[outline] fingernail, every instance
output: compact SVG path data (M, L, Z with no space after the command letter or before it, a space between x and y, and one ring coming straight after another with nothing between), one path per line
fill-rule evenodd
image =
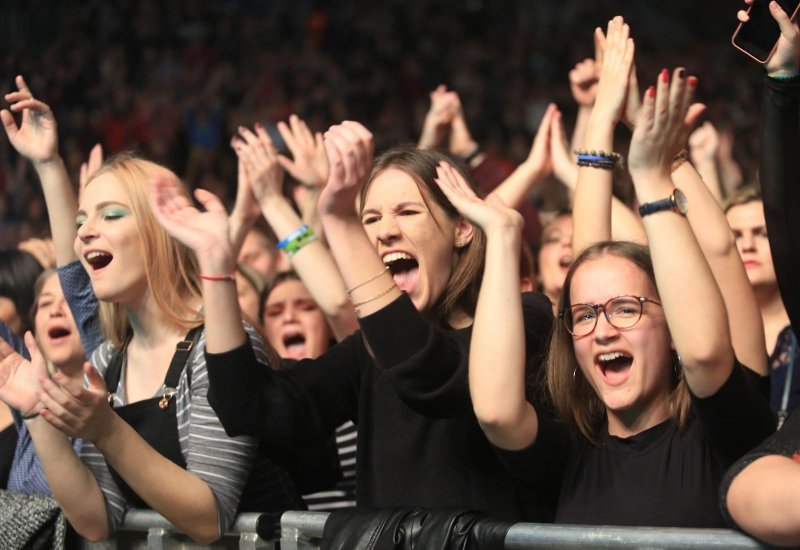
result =
M688 84L692 87L694 87L696 86L698 81L697 77L693 76L689 76L687 80Z
M660 76L662 83L668 83L669 79L669 73L668 71L665 67L661 72Z
M683 68L678 68L676 71L676 78L681 79L685 78L684 77L684 74L685 72Z
M656 91L654 86L650 86L647 91L648 97L652 98L655 97L655 91Z

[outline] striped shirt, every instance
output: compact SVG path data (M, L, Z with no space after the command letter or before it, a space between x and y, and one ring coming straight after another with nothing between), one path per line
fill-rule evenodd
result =
M336 447L343 478L330 490L317 492L302 497L310 511L331 511L344 508L351 508L356 506L355 490L356 468L356 450L357 428L350 420L336 429Z
M186 469L206 483L214 495L217 506L220 533L225 533L234 518L242 491L250 473L250 468L256 455L257 441L250 437L228 437L206 397L209 384L204 353L206 332L202 332L197 346L192 349L186 367L180 376L176 396L176 413L180 447L187 464ZM109 525L112 531L117 528L128 506L125 498L111 476L104 457L91 442L84 441L80 454L81 458L97 479L105 499ZM99 346L91 356L91 362L103 376L117 349L107 340ZM245 327L259 361L267 365L268 361L263 342L251 326ZM127 363L123 357L122 374L116 392L115 407L126 404L124 387ZM162 395L163 387L154 394Z

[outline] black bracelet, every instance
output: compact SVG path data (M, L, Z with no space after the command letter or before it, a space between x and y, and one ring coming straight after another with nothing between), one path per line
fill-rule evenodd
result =
M482 153L480 146L476 146L476 147L473 152L472 152L468 155L462 158L463 162L468 165L478 156Z
M20 415L23 420L30 420L40 416L40 412L35 412L35 413L28 415L23 415L21 412Z

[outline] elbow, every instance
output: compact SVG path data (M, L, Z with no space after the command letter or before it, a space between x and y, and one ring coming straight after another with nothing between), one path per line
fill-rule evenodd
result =
M195 542L200 545L206 546L210 545L221 538L222 534L215 528L209 529L202 528L186 533Z
M101 542L107 540L111 534L107 525L96 522L92 522L81 524L81 522L73 522L71 519L70 522L80 536L90 542L95 543Z
M476 406L475 412L482 430L491 443L497 447L509 450L516 450L526 448L534 442L538 429L538 423L532 407L526 401L526 405L517 410L487 410L480 411Z

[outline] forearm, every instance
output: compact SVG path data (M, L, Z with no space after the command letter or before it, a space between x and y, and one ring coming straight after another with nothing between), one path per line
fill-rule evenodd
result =
M358 307L358 315L362 317L378 311L398 298L402 292L394 286L394 282L385 265L374 249L358 218L354 216L348 217L326 215L321 218L331 246L331 250L346 288L358 287L351 297L355 305L365 302Z
M711 272L688 222L683 216L671 210L654 213L643 219L654 267L656 283L672 338L682 362L689 387L696 396L704 397L714 394L728 378L733 362L733 357L724 302ZM634 177L638 198L642 204L660 200L672 193L674 187L668 175L651 173Z
M724 198L724 194L716 160L713 158L703 158L694 163L697 173L702 180L709 192L718 204L721 204ZM684 163L676 172L680 171L688 163Z
M101 540L109 537L109 528L105 500L99 485L95 477L79 458L66 435L56 429L40 416L26 422L47 480L54 497L70 522L81 536L91 540Z
M576 255L592 243L611 239L611 207L613 171L589 167L579 167L573 205L574 234L573 239L573 249ZM611 152L613 145L614 122L606 118L599 117L591 119L587 130L585 150Z
M40 180L47 208L51 232L55 250L57 267L64 266L76 258L73 248L76 234L75 216L77 212L77 199L63 161L59 155L50 161L34 163L34 167Z
M520 248L520 236L518 231L511 230L488 236L485 270L477 304L470 348L469 365L469 387L475 413L487 438L498 447L511 450L525 448L535 440L538 426L536 412L526 399L525 384L525 337L519 283L518 267ZM495 330L502 324L503 331Z
M521 164L497 187L490 193L500 197L506 205L516 208L523 204L532 188L539 184L543 177L526 161Z
M771 455L757 459L735 477L728 491L727 502L729 512L739 526L752 535L770 544L782 546L800 546L800 464L788 457Z
M238 300L235 280L222 279L218 280L202 278L203 309L206 339L206 351L213 353L223 353L241 346L247 339L242 322L242 316ZM197 253L202 276L223 277L232 273L234 262L231 256L227 252L217 249Z
M590 118L591 117L592 107L581 105L579 107L570 145L572 151L577 149L584 148L585 141Z
M215 498L209 486L199 478L166 458L145 442L134 429L117 415L113 415L113 424L107 431L105 436L94 443L107 462L152 509L162 515L179 529L201 544L207 544L219 538L218 516Z
M346 292L346 288L332 255L321 241L317 239L302 248L290 258L291 264L329 321L335 337L339 341L351 334L357 329L357 321ZM283 239L304 223L283 196L273 196L261 202L262 212L279 239Z
M672 175L673 181L685 194L691 206L686 216L702 252L706 259L723 298L728 318L729 329L734 350L738 359L751 369L763 375L767 374L767 357L763 323L760 310L727 221L716 199L689 162L684 162Z

